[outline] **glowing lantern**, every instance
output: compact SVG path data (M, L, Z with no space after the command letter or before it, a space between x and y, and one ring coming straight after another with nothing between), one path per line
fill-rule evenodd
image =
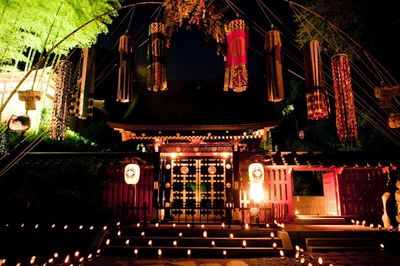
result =
M335 96L336 122L337 132L339 139L344 141L354 139L358 137L358 131L355 110L352 86L352 82L350 74L350 68L349 59L347 55L343 54L339 54L332 57L331 60L333 84Z
M258 163L253 163L249 165L249 171L250 191L250 199L254 200L254 202L259 203L264 199L264 186L263 188L264 180L264 168L262 164Z
M226 62L225 73L224 91L231 89L235 92L241 92L246 90L248 85L247 60L248 35L246 31L245 21L241 19L235 19L228 24L225 28L226 33L227 37L227 43L228 45Z
M148 59L149 65L147 69L147 90L155 92L167 90L166 61L165 52L166 44L165 37L163 33L165 27L163 23L158 22L150 23L149 32L149 40L150 38L148 53Z
M126 33L120 37L119 42L120 62L119 67L118 86L117 97L116 101L123 102L128 102L132 100L133 94L133 82L134 78L133 75L134 71L133 66L133 50L134 46L133 37Z
M388 119L388 124L390 128L400 128L400 113L390 113Z
M318 40L309 40L304 46L304 57L305 79L306 87L307 113L308 119L313 120L317 120L324 119L328 118L330 111L328 98L324 86L324 81L323 66L320 53L320 49Z
M126 184L131 185L135 185L138 183L140 176L140 168L138 164L129 164L125 166L124 175L124 177Z
M267 79L267 83L268 101L273 102L278 102L284 100L283 74L282 69L281 52L281 48L282 44L280 36L280 32L276 30L271 30L266 33L264 47L266 51L266 66L267 74L266 72Z

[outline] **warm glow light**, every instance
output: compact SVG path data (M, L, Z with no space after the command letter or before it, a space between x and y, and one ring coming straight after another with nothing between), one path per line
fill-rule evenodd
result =
M297 244L295 247L296 252L297 251L301 250L300 249L300 248Z
M177 241L173 241L173 246L176 247L177 247Z
M190 228L190 224L187 224L187 228Z
M91 260L93 255L91 254L88 255L88 260Z
M275 234L274 236L274 232L271 232L270 235L271 238L274 238Z
M222 228L225 228L225 223L223 223L221 224Z
M48 264L49 262L50 264L54 262L54 260L55 259L51 258L48 260Z
M204 223L203 225L202 223L201 228L204 229L205 227Z
M78 252L80 251L77 251L73 254L77 257L78 257L80 253Z
M64 230L68 229L68 225L65 225L64 228Z
M191 250L189 248L187 251L187 255L190 256L191 256Z
M226 256L227 255L227 251L225 250L223 250L223 255Z
M207 231L204 231L203 233L203 237L206 238L207 238Z
M249 226L246 222L245 227L245 229L249 229Z
M247 244L246 240L244 240L242 241L242 245L244 248L248 245Z
M300 263L303 264L305 262L305 258L303 257L300 259Z
M380 245L381 250L383 250L385 246L384 245L382 242Z
M264 199L264 191L263 184L261 183L251 183L250 186L250 199L254 200L254 202L259 203L263 201Z
M370 225L370 228L374 228L374 224L372 222Z
M323 260L322 257L320 257L318 258L318 262L321 266L323 264Z
M140 223L137 223L137 227L140 227Z
M117 232L117 236L120 237L121 235L121 231L120 230Z
M59 254L57 253L58 252L54 253L53 257L56 258L58 258Z
M176 224L174 223L173 222L172 227L176 227Z
M295 211L295 215L299 215L299 210L296 209Z
M125 166L124 173L124 179L126 184L131 185L135 185L138 183L140 176L140 168L138 164L128 164Z
M99 249L97 249L96 253L99 254L101 253L101 250Z
M351 223L354 224L355 224L355 220L353 219L351 219Z
M234 237L233 233L230 233L229 237L232 239L233 237L234 239Z
M39 225L40 224L36 224L35 227L35 229L38 229Z
M79 263L80 261L82 263L84 259L84 257L82 257L79 259Z
M169 155L171 159L175 159L177 156L177 154L175 153L170 153Z
M36 259L35 255L34 257L33 255L30 260L30 264L34 264Z
M215 247L215 241L211 241L212 248L213 247Z
M57 225L53 224L52 223L51 228L55 228L55 226Z
M119 227L121 223L119 222L116 223L117 227Z
M269 223L267 223L266 226L268 229L270 227Z
M281 257L285 256L284 255L284 251L283 250L279 250L281 251L279 252Z
M128 246L130 242L129 238L128 240L126 240L125 244Z
M107 230L107 226L105 226L104 225L103 230Z
M182 235L182 232L179 232L179 237L182 237L183 233Z
M272 248L276 248L277 247L277 243L275 241L272 246L274 247Z
M106 242L107 247L110 243L110 239L107 239Z
M79 230L82 230L83 229L83 225L80 225L79 228Z
M141 233L142 238L143 237L145 236L145 232L143 230Z
M67 255L64 261L64 263L69 263L70 258L69 255Z
M134 250L134 254L137 255L138 253L138 249L135 248Z
M94 228L94 226L90 226L90 228L88 229L93 230Z
M296 260L300 257L300 253L298 252L296 252L295 256Z
M152 240L149 240L148 242L148 246L152 246Z
M161 256L162 254L162 250L160 249L158 249L158 256Z
M159 223L156 223L155 226L156 227L158 228L159 227Z
M358 219L356 222L357 227L360 223L360 221Z

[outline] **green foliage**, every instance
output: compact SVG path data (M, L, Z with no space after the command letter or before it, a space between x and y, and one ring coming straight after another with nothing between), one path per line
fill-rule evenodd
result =
M15 62L29 60L23 54L29 48L36 50L42 53L49 50L58 42L67 35L85 23L106 12L113 10L120 5L118 0L65 0L61 1L55 0L31 0L27 1L21 0L4 0L0 2L0 71L6 70ZM66 54L73 48L78 47L89 47L95 42L98 35L108 31L107 24L111 23L111 18L116 15L116 12L111 12L96 21L86 26L62 43L54 52L61 55Z

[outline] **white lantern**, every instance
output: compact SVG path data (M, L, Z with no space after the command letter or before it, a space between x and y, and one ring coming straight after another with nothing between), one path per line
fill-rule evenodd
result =
M253 163L249 165L249 169L250 193L250 198L256 202L257 203L259 203L264 200L264 168L262 164L260 163Z
M131 185L135 185L138 183L140 176L140 168L138 164L127 164L125 167L124 173L124 177L126 184Z

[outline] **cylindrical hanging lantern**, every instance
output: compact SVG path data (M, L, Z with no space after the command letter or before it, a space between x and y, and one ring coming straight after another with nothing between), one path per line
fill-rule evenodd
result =
M51 138L57 140L63 140L65 135L65 131L67 126L69 113L69 94L71 93L72 81L71 83L72 75L72 64L70 61L62 60L58 62L56 73L56 82L55 95L53 105L52 121L51 130Z
M281 48L282 45L280 36L280 32L276 30L271 30L266 33L265 39L265 43L264 47L266 51L266 68L267 86L268 100L271 102L278 102L284 100L283 72L282 71Z
M349 140L357 138L358 132L356 117L353 94L352 87L352 82L350 72L350 68L349 59L346 54L339 54L331 57L332 75L334 88L335 98L336 120L336 124L338 136L340 140Z
M120 62L119 66L118 87L117 96L116 101L123 102L130 102L133 97L133 83L134 79L133 56L133 48L134 43L133 41L133 37L126 33L120 37L119 42Z
M316 120L325 119L329 117L330 110L328 98L324 85L324 81L323 66L320 53L320 49L318 40L311 40L304 44L304 57L305 79L306 87L307 115L308 119L312 120Z
M247 59L248 37L244 20L240 19L237 19L230 22L225 28L226 33L227 37L227 46L228 44L225 72L224 91L231 89L235 92L241 92L246 90L248 85Z
M95 73L95 50L92 48L82 48L82 57L81 74L78 80L78 89L77 96L75 100L76 107L76 111L75 115L81 119L85 119L89 118L93 116L94 89Z
M388 124L390 128L400 128L400 113L390 113L389 116L388 120Z
M149 63L147 71L147 89L154 92L167 90L166 62L166 54L165 56L166 43L164 33L164 24L159 22L155 22L150 24L149 31L149 38L150 40L148 50L148 61Z

